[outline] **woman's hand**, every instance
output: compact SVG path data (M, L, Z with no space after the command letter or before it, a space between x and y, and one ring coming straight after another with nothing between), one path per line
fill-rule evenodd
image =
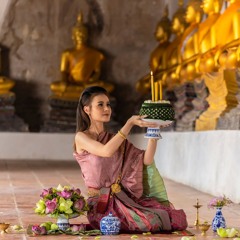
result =
M172 122L166 125L161 125L158 127L162 128L166 128L172 125Z
M128 120L129 122L129 124L130 122L132 126L135 125L141 127L159 127L159 124L158 124L154 122L150 122L142 120L148 116L146 115L134 115Z

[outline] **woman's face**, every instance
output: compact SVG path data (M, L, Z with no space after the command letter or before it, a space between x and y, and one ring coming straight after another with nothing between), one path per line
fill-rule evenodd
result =
M86 113L88 114L91 120L91 121L108 122L110 121L112 111L111 108L109 99L105 94L101 94L93 97L91 105L86 107L85 108Z

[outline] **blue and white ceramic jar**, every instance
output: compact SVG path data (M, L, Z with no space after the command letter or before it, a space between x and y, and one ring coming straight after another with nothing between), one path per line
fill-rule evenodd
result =
M217 230L217 229L221 227L222 228L226 228L226 223L225 218L224 218L222 213L222 209L221 207L217 207L216 209L216 213L214 219L213 217L212 225L212 229L215 233Z
M119 234L121 226L121 223L118 217L114 217L110 211L109 215L106 216L101 219L100 224L100 229L103 235L115 235Z

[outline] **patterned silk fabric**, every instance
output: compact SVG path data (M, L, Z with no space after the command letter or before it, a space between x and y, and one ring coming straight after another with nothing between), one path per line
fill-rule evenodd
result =
M83 178L87 187L101 190L102 194L95 196L88 197L88 202L90 209L88 212L88 218L89 222L93 228L100 228L100 220L110 212L121 220L121 232L132 232L139 233L149 231L153 232L177 230L182 230L187 228L186 214L181 210L176 210L169 204L166 192L162 181L160 189L156 190L152 198L150 193L145 198L143 195L143 184L143 178L146 178L146 171L143 175L143 165L144 151L137 148L132 144L126 140L116 152L113 156L108 158L96 156L85 151L79 154L75 152L74 155L81 168ZM111 185L115 183L121 172L121 177L120 183L122 191L111 195L110 189ZM114 135L103 131L99 136L98 141L105 143L111 139ZM159 201L157 196L166 201L164 203ZM153 170L151 166L151 170L147 175L151 176ZM162 195L158 190L163 191ZM154 172L156 176L156 168Z

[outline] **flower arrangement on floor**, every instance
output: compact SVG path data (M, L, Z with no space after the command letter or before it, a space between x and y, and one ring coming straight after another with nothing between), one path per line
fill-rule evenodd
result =
M224 197L218 197L211 199L211 200L208 205L208 208L216 208L216 212L214 217L212 221L212 229L215 233L219 228L226 228L226 222L224 217L222 213L222 207L226 206L232 203L232 201L224 195L222 196Z
M54 218L57 218L62 215L67 219L85 214L85 213L88 209L87 203L85 199L82 195L80 189L76 188L72 188L68 186L63 186L59 185L57 186L59 187L55 188L44 189L40 196L41 198L36 204L35 212L39 215L47 215Z
M222 196L224 197L218 197L211 199L208 205L208 208L221 208L230 204L233 203L231 200L224 195Z
M93 235L100 234L100 230L92 230L86 231L85 224L70 225L69 219L83 215L88 211L88 207L87 202L81 193L81 190L77 188L72 188L69 186L63 186L59 185L55 188L44 189L41 194L40 199L36 204L34 211L39 215L44 216L48 216L58 219L56 224L51 222L46 222L39 225L29 225L28 231L29 235L59 234L63 233L76 235L77 234Z

